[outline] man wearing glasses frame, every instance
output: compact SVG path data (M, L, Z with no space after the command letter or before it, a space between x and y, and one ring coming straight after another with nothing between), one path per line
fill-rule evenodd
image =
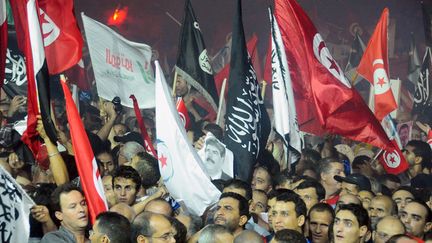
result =
M142 243L146 243L150 242L155 243L175 243L176 241L174 237L175 233L173 228L169 220L166 216L160 214L156 214L148 212L143 212L136 217L133 222L132 227L132 242Z

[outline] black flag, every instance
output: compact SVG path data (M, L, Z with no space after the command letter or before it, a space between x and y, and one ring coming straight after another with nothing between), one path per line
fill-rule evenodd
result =
M425 35L426 45L430 47L432 47L432 4L423 2L422 4L423 20Z
M269 118L264 106L256 76L250 57L247 50L242 20L241 5L241 0L238 0L237 12L234 17L231 56L229 82L226 117L225 122L225 145L234 153L234 171L235 177L245 181L250 181L256 160L259 154L265 147L270 130L270 123Z
M345 68L345 74L351 82L351 83L355 85L360 82L360 81L364 79L359 75L357 75L356 69L363 55L364 51L366 47L364 43L360 37L358 33L356 33L355 37L351 46L350 54L349 55L347 64Z
M432 94L431 89L432 83L430 78L431 64L431 48L427 46L425 55L423 59L419 76L415 91L414 98L414 104L412 113L421 115L427 115L427 114L431 115L432 105L432 97L431 99Z
M213 72L204 42L199 25L194 13L190 0L186 0L185 5L185 14L181 31L180 36L177 61L176 64L176 73L181 76L200 93L201 93L210 104L215 111L217 111L218 97L213 76Z

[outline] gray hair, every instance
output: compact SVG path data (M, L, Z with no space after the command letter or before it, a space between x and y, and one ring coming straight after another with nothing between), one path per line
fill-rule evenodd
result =
M228 229L221 225L211 224L205 227L200 234L200 236L198 242L199 243L217 243L218 241L218 237L216 236L223 234L231 234Z
M141 152L145 152L145 148L140 144L134 141L129 141L131 142L126 142L123 147L123 154L129 162L130 162L133 157L137 154Z

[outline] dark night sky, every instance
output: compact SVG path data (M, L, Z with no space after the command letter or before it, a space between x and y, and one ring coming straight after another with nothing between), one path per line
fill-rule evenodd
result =
M360 36L366 44L384 7L388 7L390 11L390 18L396 22L395 55L390 60L390 72L393 79L399 76L406 76L406 68L396 68L406 63L410 37L410 32L414 33L420 57L424 52L424 36L420 0L298 0L311 18L326 41L340 47L345 47L349 49L353 36L350 32L350 26L358 25L364 33ZM80 12L85 12L87 16L91 17L105 24L117 5L128 6L129 10L127 19L123 25L119 26L119 31L122 35L131 40L148 44L158 51L160 61L166 56L170 65L174 65L176 57L178 38L180 28L178 24L168 17L167 12L181 22L183 17L183 0L75 0L75 10L78 17ZM214 54L224 45L226 35L231 31L235 0L191 0L201 28L209 53ZM259 40L259 50L260 56L264 57L267 45L269 32L269 24L267 10L267 6L273 2L269 0L243 0L243 19L247 36L257 33ZM334 53L335 58L339 59L339 63L344 67L346 60L343 53L339 55Z

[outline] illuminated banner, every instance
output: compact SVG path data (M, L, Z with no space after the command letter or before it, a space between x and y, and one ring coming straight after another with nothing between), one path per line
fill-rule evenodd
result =
M107 100L111 100L116 96L121 98L122 105L133 108L133 104L129 97L132 93L136 97L141 109L155 107L154 84L154 76L152 67L150 62L152 53L151 47L145 44L138 43L129 41L106 26L86 16L82 13L83 22L96 82L98 92L99 96Z

